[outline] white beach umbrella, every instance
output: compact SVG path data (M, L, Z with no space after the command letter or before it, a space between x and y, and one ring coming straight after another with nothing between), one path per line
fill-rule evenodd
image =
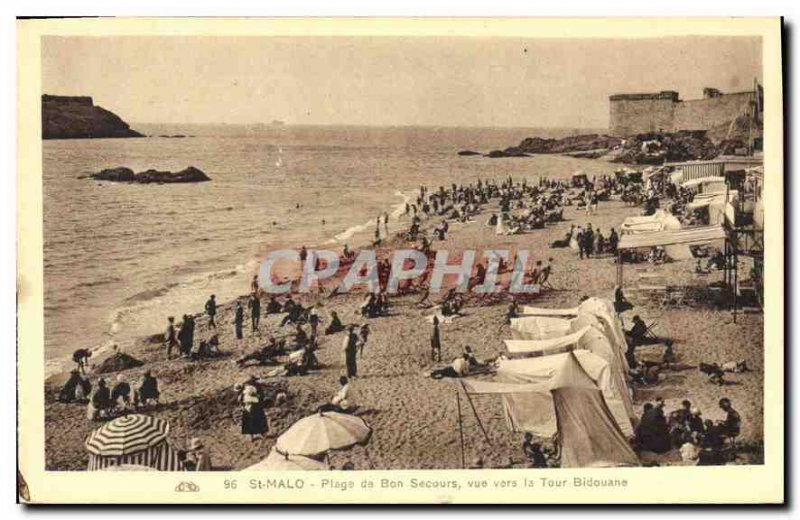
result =
M310 471L329 470L329 466L323 462L299 455L295 455L281 454L273 448L265 459L245 469L245 471Z
M295 423L277 439L275 448L279 453L293 455L318 456L332 450L349 448L357 444L366 444L371 436L372 430L362 418L351 415L335 412L320 412L304 418Z

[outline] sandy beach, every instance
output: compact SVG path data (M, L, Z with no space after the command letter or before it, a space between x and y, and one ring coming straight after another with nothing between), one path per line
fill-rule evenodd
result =
M357 404L368 410L362 416L374 430L369 445L331 454L330 463L337 468L350 461L359 469L461 468L461 458L456 399L458 380L434 380L423 375L434 367L429 355L430 324L415 304L418 295L392 297L390 316L365 320L356 312L365 295L360 292L329 299L303 295L298 300L306 305L318 301L324 327L335 310L345 324L369 322L371 334L359 362L359 377L351 384ZM638 415L643 403L662 396L668 411L678 408L685 398L701 409L705 419L721 420L725 414L716 406L720 398L728 396L743 419L739 445L756 445L763 440L763 315L741 312L734 323L731 311L702 308L664 309L629 290L636 277L633 267L625 266L626 293L647 322L656 321L655 334L673 340L678 370L664 371L657 385L635 389L634 403ZM276 439L272 437L252 442L240 433L239 411L233 386L250 375L265 376L272 367L238 368L234 360L264 344L268 335L289 336L292 326L278 327L282 315L263 316L259 333L250 333L249 317L245 322L245 340L235 346L232 303L221 305L217 320L223 358L196 362L181 359L165 360L164 344L143 338L124 352L144 362L144 366L120 372L132 384L148 369L157 377L162 394L160 408L150 414L170 421L172 445L181 450L192 437L201 437L209 451L216 470L239 470L265 459ZM432 246L451 250L500 248L529 250L536 261L553 257L552 289L537 296L530 304L550 308L576 307L582 295L612 298L617 268L611 255L581 261L572 249L549 249L549 242L562 238L571 224L584 225L588 222L605 233L626 217L640 214L641 209L615 200L600 203L599 211L591 216L571 205L564 209L564 221L518 235L496 236L493 227L485 225L490 214L498 209L495 198L469 224L452 223L446 241L435 241ZM272 434L278 434L325 402L337 391L337 380L343 372L342 333L321 337L318 357L322 368L306 376L265 378L265 383L289 397L283 405L267 408ZM87 420L84 405L55 402L64 374L49 378L46 389L46 467L51 470L83 470L88 462L83 440L99 423ZM487 441L461 393L467 464L480 456L485 467L524 467L521 434L508 431L499 397L473 397L476 412L487 432ZM509 326L505 324L506 300L484 305L469 296L461 317L441 327L443 364L451 362L469 344L478 358L494 358L506 351L502 340L512 338ZM736 361L746 359L750 372L727 375L728 385L715 386L697 368L698 363ZM656 265L652 270L677 279L692 274L692 261ZM408 221L392 222L391 234L406 229ZM663 464L680 459L673 453L655 458ZM165 309L164 313L179 316L191 309ZM202 337L206 318L201 316L196 320ZM423 220L423 226L432 227L441 219ZM758 454L741 459L746 462L759 462ZM110 383L118 375L103 374ZM624 326L630 327L630 311Z

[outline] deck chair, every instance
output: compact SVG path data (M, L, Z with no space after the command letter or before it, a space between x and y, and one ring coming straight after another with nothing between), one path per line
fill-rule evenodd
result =
M684 288L669 288L660 303L662 308L680 308L685 306L689 303L687 302L688 294Z
M538 283L540 289L547 289L554 290L553 286L549 282L550 269L548 265L542 272Z

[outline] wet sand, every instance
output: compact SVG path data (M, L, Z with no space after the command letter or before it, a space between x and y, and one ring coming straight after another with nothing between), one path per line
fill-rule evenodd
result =
M418 294L391 298L391 316L369 320L371 335L358 364L359 376L351 385L357 404L370 410L362 416L375 429L368 446L332 453L330 460L336 468L350 460L357 469L461 468L461 457L456 402L457 380L434 380L423 375L436 365L430 360L429 339L431 327L415 304ZM628 290L626 294L638 307L626 315L626 329L634 312L657 322L655 334L673 339L677 363L687 368L663 372L659 385L636 389L634 405L639 413L643 402L663 396L668 411L679 407L684 398L701 408L705 419L719 420L725 416L716 404L721 397L729 397L744 421L738 443L756 443L763 440L763 315L740 313L734 325L730 311L688 308L665 310ZM260 334L251 335L248 315L245 322L245 340L235 345L231 303L221 307L217 322L224 358L199 362L165 359L163 345L142 340L125 352L145 362L146 366L121 372L128 382L138 382L146 369L152 370L161 388L161 408L151 414L170 421L172 445L180 449L193 437L201 437L210 452L215 469L242 469L266 457L276 438L251 441L240 434L239 413L233 386L251 374L264 376L272 367L238 368L233 360L263 344L268 335L290 335L292 326L278 327L282 315L262 317ZM516 248L530 250L533 260L553 258L552 289L537 297L530 305L557 308L577 306L582 295L612 298L617 268L611 256L583 260L571 249L549 249L548 242L562 238L571 224L584 225L589 222L607 236L611 227L617 228L625 217L639 214L640 208L625 207L620 201L601 202L597 213L589 217L573 206L564 208L565 221L519 235L499 236L485 222L498 203L494 199L471 224L452 223L446 241L434 241L433 248L462 249ZM329 336L322 336L317 354L323 368L303 377L278 377L265 380L288 393L286 404L267 409L273 434L279 434L335 394L338 377L345 372L341 347L344 332ZM472 401L489 438L487 442L462 393L461 400L467 464L481 456L485 467L523 467L522 435L507 430L499 397L479 396ZM469 344L478 358L492 358L504 352L503 340L512 337L504 318L507 300L484 306L471 297L462 312L464 316L441 326L442 362L451 362ZM86 420L84 405L54 402L62 376L49 379L46 391L46 465L49 470L85 470L87 455L82 444L89 432L100 424ZM333 309L346 324L366 322L356 312L365 294L357 293L322 300L323 330ZM752 371L725 376L731 382L725 386L714 385L696 368L698 363L735 361L745 359ZM684 278L693 268L693 262L676 262L651 268L653 272ZM634 268L625 265L626 288L636 284ZM205 318L198 319L195 341L203 337ZM165 309L165 314L183 315L188 309ZM306 305L315 300L311 295L299 299ZM117 374L106 374L106 380L112 383ZM440 219L432 219L423 226L434 226Z

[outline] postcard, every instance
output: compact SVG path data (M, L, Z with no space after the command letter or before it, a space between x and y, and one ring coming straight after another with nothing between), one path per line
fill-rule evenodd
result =
M25 503L427 504L740 503L774 504L784 502L783 161L781 18L339 19L98 18L18 20L18 501Z

